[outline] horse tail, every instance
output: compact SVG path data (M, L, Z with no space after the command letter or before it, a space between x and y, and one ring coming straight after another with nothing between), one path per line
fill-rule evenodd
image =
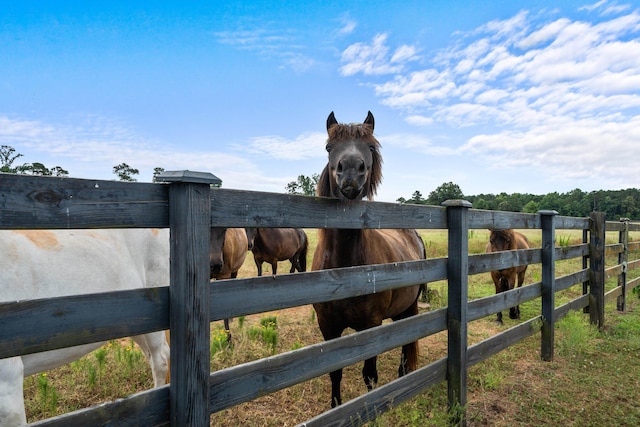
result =
M302 248L299 255L299 262L300 270L298 271L305 272L307 268L307 257L308 245L308 241L306 233L302 230L299 230L300 237L302 242Z

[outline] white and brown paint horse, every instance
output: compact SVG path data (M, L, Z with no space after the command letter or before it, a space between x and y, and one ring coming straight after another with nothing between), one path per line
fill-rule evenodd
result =
M107 230L80 230L0 231L0 301L4 302L148 287L165 286L169 284L169 230L136 229L128 230L111 229ZM0 359L0 427L20 426L26 424L23 391L23 377L67 364L102 346L103 342L89 344L4 359ZM133 337L149 361L155 387L164 385L168 370L169 348L163 332L159 332Z
M347 202L353 200L372 199L382 178L382 162L379 143L374 136L374 119L370 111L363 124L338 124L332 111L327 120L328 139L326 146L328 161L318 181L317 195L337 198ZM424 244L416 231L407 229L321 229L312 265L313 270L426 259ZM418 313L417 300L422 284L335 301L314 304L319 326L325 340L338 338L347 327L360 331L380 325L384 319L390 318L394 320L402 319ZM417 341L403 346L401 360L398 372L401 376L416 369L418 352ZM362 373L367 388L372 389L378 381L376 362L377 358L373 357L365 361ZM330 373L332 387L331 407L341 404L340 384L342 376L342 368Z
M486 253L510 250L525 249L529 249L530 245L528 239L523 234L512 229L490 229L490 240L486 247ZM517 286L521 287L524 281L527 265L523 265L500 270L491 271L491 276L495 286L496 294L514 289L517 280ZM512 319L520 319L520 310L518 305L509 309L509 317ZM502 312L498 312L496 322L503 325Z

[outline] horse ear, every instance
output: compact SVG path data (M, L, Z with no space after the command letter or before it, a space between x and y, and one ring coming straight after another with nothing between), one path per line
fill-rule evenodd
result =
M328 116L326 125L327 131L334 125L338 123L334 115L334 112L332 111L329 116Z
M366 119L364 120L364 124L367 124L371 126L372 132L374 129L374 117L370 111L369 110Z

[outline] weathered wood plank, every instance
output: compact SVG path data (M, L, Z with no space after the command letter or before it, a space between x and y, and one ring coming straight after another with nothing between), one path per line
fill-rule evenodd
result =
M19 355L142 334L169 328L168 306L168 287L129 290L95 294L80 295L43 299L0 303L0 358Z
M556 292L567 289L577 284L583 283L589 276L589 269L583 269L567 275L556 278Z
M421 314L332 340L323 342L279 355L214 372L210 377L210 409L213 413L279 390L324 374L356 363L381 353L446 329L446 308L435 311Z
M360 426L375 419L381 414L418 395L428 388L445 380L446 376L446 357L419 369L347 402L298 425L298 427L327 427Z
M309 304L315 302L335 300L401 287L446 279L447 259L432 259L380 265L372 265L299 273L289 275L267 276L242 279L214 281L210 286L211 311L210 320L216 320Z
M556 260L564 260L571 259L579 257L587 256L589 253L589 244L578 244L580 245L575 245L559 247L555 247L555 254Z
M519 324L504 331L492 337L475 344L469 347L468 356L468 364L472 366L488 358L513 345L523 339L539 332L539 326L541 317L538 316L534 318Z
M468 255L469 263L469 269L468 271L471 275L523 265L535 264L541 262L541 249L524 249L520 250L503 251L485 254Z
M168 228L168 189L166 185L146 183L137 183L24 175L0 174L0 229L43 229L96 228Z
M470 301L468 307L468 321L474 321L507 309L516 305L532 300L541 296L541 282L528 285L508 291Z
M351 201L347 203L331 198L234 190L218 188L211 191L211 226L244 227L286 227L309 228L402 228L441 229L446 228L446 220L444 208L436 206L417 205L361 201Z
M569 311L582 309L588 306L589 302L589 295L585 294L565 304L560 306L555 309L555 315L557 321L563 318L567 315Z
M169 426L169 385L135 394L124 399L108 402L29 424L30 427L88 427L117 425L119 427L160 427Z

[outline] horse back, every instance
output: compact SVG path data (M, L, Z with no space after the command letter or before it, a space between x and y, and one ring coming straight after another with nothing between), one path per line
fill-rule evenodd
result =
M16 230L0 231L0 250L3 254L0 261L0 301L42 298L79 294L93 293L141 287L165 286L169 284L169 230L147 229L110 229L106 230Z
M258 254L259 258L266 260L284 261L292 258L307 246L307 242L306 235L302 229L290 228L260 228L254 241L254 254Z
M226 279L230 278L237 273L244 263L248 247L247 235L244 228L227 228L224 239L223 252L223 268L221 273L215 279Z

